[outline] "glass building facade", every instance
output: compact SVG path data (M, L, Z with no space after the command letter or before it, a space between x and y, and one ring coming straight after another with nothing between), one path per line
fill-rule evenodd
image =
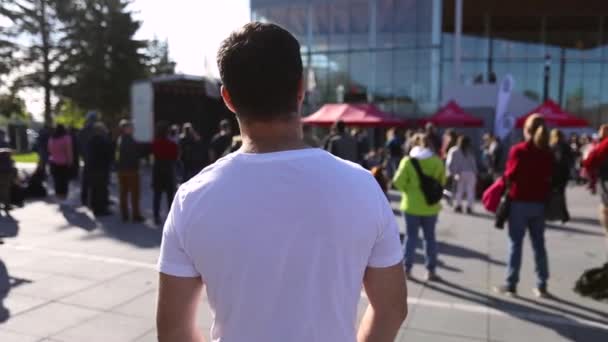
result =
M440 106L442 87L455 82L469 84L494 82L511 73L515 81L515 91L539 102L543 99L546 85L550 97L572 112L584 116L594 123L608 120L608 1L591 1L583 8L572 1L532 2L524 0L502 1L464 0L460 50L454 48L454 16L456 0L251 0L252 20L274 22L290 30L300 40L307 77L308 100L305 111L311 112L327 102L374 102L384 110L403 116L424 116L432 113ZM455 50L460 52L460 70L454 72ZM544 76L548 64L548 77Z

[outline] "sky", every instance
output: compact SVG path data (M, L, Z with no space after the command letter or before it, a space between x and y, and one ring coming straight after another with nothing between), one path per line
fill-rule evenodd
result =
M132 6L135 17L143 23L143 24L136 38L149 39L156 37L169 40L170 54L177 64L177 72L196 75L217 75L217 67L215 61L215 55L220 43L230 32L249 21L249 0L134 0Z
M170 57L177 63L176 72L192 75L218 76L217 65L215 61L215 56L220 43L231 32L249 21L250 17L249 0L134 0L130 8L135 18L142 22L142 26L136 35L136 39L152 39L156 37L162 40L167 39L169 43ZM43 107L42 92L38 90L23 90L20 94L25 98L28 109L33 115L35 120L42 120Z

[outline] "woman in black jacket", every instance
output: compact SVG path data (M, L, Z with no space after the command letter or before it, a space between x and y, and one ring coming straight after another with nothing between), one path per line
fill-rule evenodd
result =
M574 163L574 155L562 132L557 129L552 129L550 136L550 147L554 157L553 175L551 181L551 188L552 192L551 197L547 211L547 219L552 220L558 220L564 222L569 221L570 217L567 207L565 192L571 175L571 170Z

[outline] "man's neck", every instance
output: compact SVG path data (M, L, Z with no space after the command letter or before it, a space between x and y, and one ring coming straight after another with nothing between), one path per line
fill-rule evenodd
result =
M241 132L243 144L240 150L247 153L266 153L290 150L304 149L308 147L302 140L301 124L299 118L295 117L291 119L270 121L271 122L255 122L241 121Z

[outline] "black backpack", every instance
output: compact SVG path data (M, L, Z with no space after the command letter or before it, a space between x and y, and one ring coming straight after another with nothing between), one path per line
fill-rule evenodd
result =
M443 187L440 182L433 178L424 174L421 169L419 161L415 158L411 158L412 163L415 169L420 181L420 185L424 196L428 205L434 205L438 203L443 197Z
M608 262L603 267L586 270L583 274L577 281L575 285L575 291L583 296L588 296L594 299L601 300L608 300Z

